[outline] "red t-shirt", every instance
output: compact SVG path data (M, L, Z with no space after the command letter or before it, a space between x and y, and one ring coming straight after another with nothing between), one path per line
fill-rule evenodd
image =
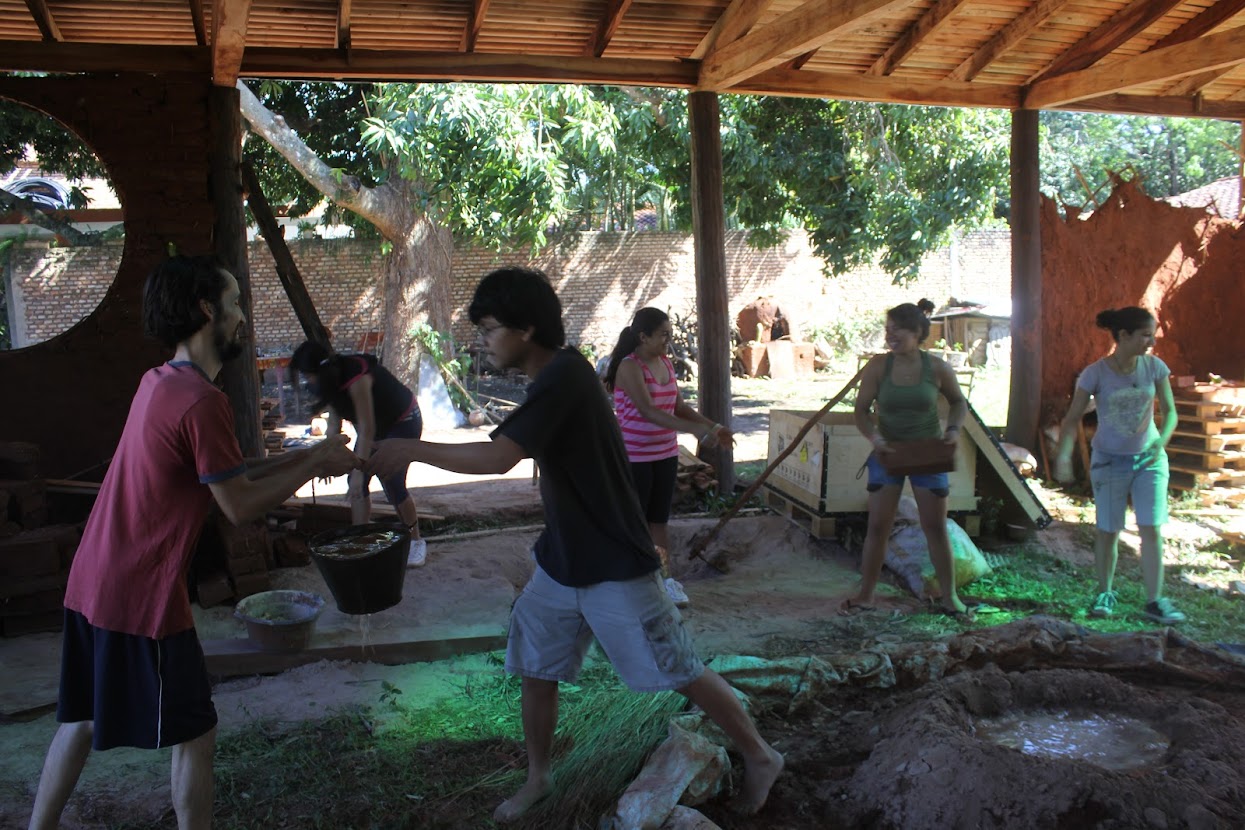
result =
M191 362L178 362L155 367L145 374L130 408L123 434L87 523L69 575L64 605L82 614L94 627L158 639L194 628L185 576L213 499L208 485L245 472L228 398Z

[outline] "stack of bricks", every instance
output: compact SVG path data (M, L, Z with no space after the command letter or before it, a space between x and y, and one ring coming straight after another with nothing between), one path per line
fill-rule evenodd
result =
M30 633L59 630L63 623L63 599L68 572L80 538L79 527L72 525L46 526L48 512L46 482L38 476L38 446L23 442L0 442L0 634L9 637Z
M200 578L198 584L198 601L201 607L210 607L234 599L241 599L256 593L269 590L271 586L269 570L274 564L271 538L266 522L258 521L236 526L218 512L214 512L200 542L199 555L209 557L212 561L223 562L223 569Z
M1207 382L1188 377L1175 379L1175 400L1179 421L1168 448L1171 488L1180 491L1199 490L1205 501L1245 501L1245 383L1229 381Z
M266 454L271 455L283 452L284 432L278 428L282 418L276 408L279 402L265 397L260 403L261 417L261 426L263 433L263 438Z

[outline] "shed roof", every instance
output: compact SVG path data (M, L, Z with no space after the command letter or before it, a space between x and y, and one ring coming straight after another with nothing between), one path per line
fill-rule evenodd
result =
M0 69L51 71L194 71L212 73L217 84L230 85L240 75L249 77L574 82L678 87L708 90L956 106L1025 107L1245 119L1245 0L612 0L0 0Z

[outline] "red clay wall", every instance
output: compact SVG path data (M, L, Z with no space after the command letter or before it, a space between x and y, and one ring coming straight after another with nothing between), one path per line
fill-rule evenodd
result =
M1245 339L1240 333L1245 316L1242 264L1245 260L1245 239L1242 223L1211 216L1202 209L1182 208L1151 199L1134 183L1123 183L1103 206L1086 218L1061 216L1055 203L1043 198L1041 222L1043 286L1042 338L1044 347L1042 392L1044 423L1062 416L1081 368L1111 351L1111 335L1093 325L1098 310L1137 304L1150 310L1159 322L1157 353L1176 374L1206 376L1210 371L1234 379L1245 378Z
M54 338L25 349L0 353L0 384L5 400L0 412L0 438L36 442L43 448L42 474L59 478L108 459L115 447L139 378L146 369L168 357L160 347L142 337L140 316L142 282L170 244L187 253L210 252L214 216L208 199L207 80L200 77L132 75L122 77L0 78L0 95L44 111L81 137L104 163L125 211L127 233L116 277L99 306L77 325Z

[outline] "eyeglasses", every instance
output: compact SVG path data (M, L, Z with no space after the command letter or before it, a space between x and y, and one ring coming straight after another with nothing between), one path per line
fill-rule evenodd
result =
M502 323L490 326L484 325L476 325L477 336L481 339L487 339L495 332L505 327Z

